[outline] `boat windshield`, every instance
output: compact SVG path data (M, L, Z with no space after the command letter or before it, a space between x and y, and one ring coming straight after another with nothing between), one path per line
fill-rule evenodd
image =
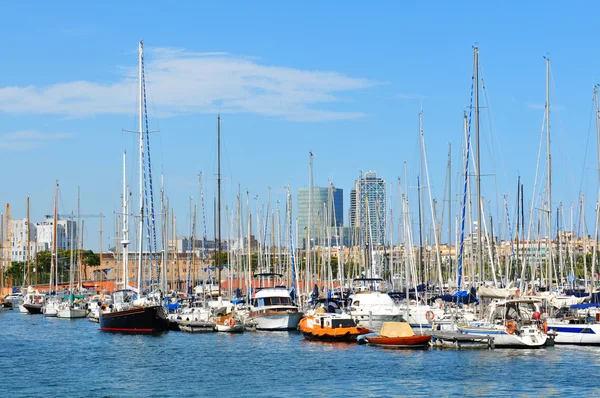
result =
M113 293L113 303L116 304L121 304L131 302L133 302L136 298L135 292L131 290L121 290Z
M264 297L266 298L261 298L255 299L256 301L256 306L259 307L265 306L282 305L291 305L291 301L289 297Z

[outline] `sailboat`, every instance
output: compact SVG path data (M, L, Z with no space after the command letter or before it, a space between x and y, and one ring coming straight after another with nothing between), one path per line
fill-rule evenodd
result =
M145 97L143 55L143 42L140 40L138 53L139 91L139 145L140 149L139 162L139 201L140 205L139 226L138 270L137 290L129 289L127 272L128 251L129 237L125 233L122 241L123 249L124 273L124 289L113 293L113 304L109 305L106 311L101 311L99 317L100 329L104 331L139 334L158 333L169 330L169 323L165 309L160 305L160 293L154 293L142 298L143 280L142 264L143 258L143 225L145 216L143 180L144 174L144 105ZM128 230L124 214L124 232ZM126 194L124 194L124 203L126 203Z
M589 294L590 303L582 304L572 304L572 300L567 299L566 302L571 301L571 305L561 305L561 308L551 317L547 319L547 329L556 334L555 339L555 344L590 345L600 345L600 313L597 311L600 306L593 296L598 294L594 292L595 286L594 280L597 248L594 247L594 257L592 263L592 277ZM598 162L600 165L600 114L598 94L598 86L594 87L595 119L597 136ZM598 228L600 220L600 215L598 207L596 211L594 242L598 241Z
M69 294L64 302L60 305L56 315L59 318L68 318L66 319L82 318L86 317L88 312L86 303L83 300L84 296L76 296L74 286L74 263L73 259L74 247L73 242L74 234L71 234L71 240L70 244L71 248L70 253L70 283Z
M547 329L541 319L539 309L540 299L509 298L502 300L494 300L484 310L484 315L481 320L469 322L465 325L455 325L459 332L466 335L475 336L492 336L496 347L525 347L534 348L543 346L547 339ZM474 71L473 76L475 107L476 165L475 169L476 173L477 191L476 197L478 226L477 231L477 256L478 272L480 276L480 282L483 282L483 262L481 232L481 207L480 203L481 193L480 180L479 121L479 68L478 47L474 47ZM462 215L461 250L459 255L458 274L458 290L462 288L462 261L464 234L464 205L466 198L466 193L468 169L468 156L465 171L465 190L463 196L463 208ZM467 144L470 148L469 131L467 130ZM475 281L471 281L473 288Z
M56 317L60 303L60 299L58 297L58 271L57 238L57 228L58 216L57 212L58 200L58 179L56 183L54 203L53 226L53 243L50 274L49 293L42 311L46 317Z

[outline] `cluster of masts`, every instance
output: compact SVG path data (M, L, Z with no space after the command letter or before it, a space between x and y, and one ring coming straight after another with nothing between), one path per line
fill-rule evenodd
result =
M518 182L517 215L513 228L505 196L503 205L504 221L500 223L505 234L495 234L491 210L486 216L485 205L481 192L481 170L479 113L479 51L474 47L473 88L469 112L464 114L464 181L459 212L452 232L451 167L449 147L444 200L449 207L442 206L441 217L436 200L432 197L422 113L418 114L421 157L421 172L418 178L418 226L412 218L414 204L409 201L409 187L404 165L404 187L398 178L398 213L394 216L390 208L387 244L372 244L372 225L349 232L353 242L344 242L344 228L338 227L331 201L323 207L324 236L312 237L310 228L300 230L294 213L290 185L286 186L285 215L281 215L278 200L275 209L271 209L271 192L269 188L267 208L259 211L257 195L254 215L251 208L249 191L244 197L239 186L235 206L225 208L226 238L227 245L226 260L221 252L221 218L220 119L218 115L218 188L215 214L216 250L211 262L206 246L206 215L201 172L199 177L202 230L201 247L196 247L197 209L190 204L190 256L184 275L180 275L180 267L175 265L179 258L168 242L176 241L176 218L162 187L160 191L160 213L154 213L149 137L145 102L143 46L140 41L139 51L139 191L138 227L136 231L137 272L130 270L129 255L131 244L129 220L132 212L129 205L130 192L126 182L125 157L123 153L123 183L122 208L116 219L121 224L120 247L123 261L119 276L125 286L130 286L132 276L137 277L137 291L158 289L165 291L174 289L173 282L185 278L188 293L201 278L216 278L221 289L221 272L226 265L229 290L236 285L247 292L253 272L278 272L286 275L293 285L300 283L308 294L314 284L344 286L346 281L356 277L382 277L402 285L425 283L459 290L489 281L498 286L505 286L513 282L523 289L534 286L550 286L576 280L578 247L570 240L563 243L564 221L562 202L556 210L556 236L553 223L549 80L550 76L550 60L546 57L546 97L544 118L546 145L546 182L539 210L535 206L537 202L537 174L526 225L522 183ZM587 231L583 231L583 277L593 279L596 272L599 212L596 211L591 268L587 264ZM309 225L313 225L313 154L309 152ZM500 255L497 242L498 235L504 235L514 248L509 255ZM598 139L598 167L600 171L600 113L598 109L598 90L595 86L594 93ZM537 261L525 254L521 247L526 242L539 242ZM161 214L160 240L164 243L159 253L155 218ZM446 246L441 242L446 210L448 235ZM430 217L430 239L424 239L425 220ZM198 257L208 272L204 274L197 269L195 262ZM475 170L475 194L471 192L471 168ZM581 195L581 219L584 220L584 199ZM381 204L366 205L367 212ZM429 211L425 203L425 196L429 196ZM445 246L448 253L444 256L441 249ZM423 192L422 183L426 183L427 192Z

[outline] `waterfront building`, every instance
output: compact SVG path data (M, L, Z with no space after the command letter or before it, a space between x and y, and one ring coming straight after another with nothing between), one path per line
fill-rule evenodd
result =
M307 232L310 233L310 238L314 245L319 244L319 239L336 238L339 236L339 229L343 224L343 190L332 186L331 188L325 187L312 187L312 200L309 199L311 195L309 188L298 188L298 224L299 238L302 243L301 246L305 248L305 243Z
M75 220L57 219L57 250L67 250L71 248L71 238L73 243L77 248L78 244L77 224ZM50 217L46 217L46 219L42 222L35 224L37 245L36 251L53 250L54 234L54 220Z
M27 258L27 243L28 241L27 236L28 222L27 218L20 220L11 220L11 239L12 261L26 262ZM37 234L37 229L36 224L31 224L30 229L30 255L33 256L36 251L35 243Z

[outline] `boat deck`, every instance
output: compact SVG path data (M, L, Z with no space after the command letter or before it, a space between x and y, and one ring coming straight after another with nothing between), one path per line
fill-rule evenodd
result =
M465 345L472 346L479 346L491 349L495 349L494 336L482 335L478 336L468 335L456 332L440 331L431 331L433 346L442 347L455 347L460 350Z

